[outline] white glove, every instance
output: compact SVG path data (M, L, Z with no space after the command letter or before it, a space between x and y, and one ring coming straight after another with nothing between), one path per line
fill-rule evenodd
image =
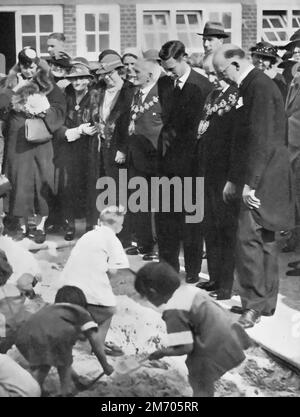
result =
M80 138L81 133L80 135L79 128L77 127L75 128L67 129L65 133L65 137L67 138L68 142L72 142Z
M81 124L78 129L79 129L80 134L84 134L87 135L92 136L97 133L97 128L95 126L91 126L91 124L89 123L83 123L85 124Z

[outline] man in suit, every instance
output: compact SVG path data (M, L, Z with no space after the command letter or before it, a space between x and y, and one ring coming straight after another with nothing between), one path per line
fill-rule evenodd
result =
M236 267L242 305L242 315L238 321L244 328L253 327L259 320L261 315L269 316L274 314L276 308L279 280L277 253L275 238L276 231L289 229L293 223L293 198L290 167L288 153L285 143L285 127L286 123L282 96L278 88L269 77L252 65L246 57L245 51L234 45L227 44L223 46L216 51L213 58L214 67L221 78L237 84L239 88L241 97L236 106L236 121L234 151L232 157L234 169L230 173L229 180L235 184L243 186L242 197L243 203L240 211L236 255Z
M163 45L159 54L164 68L170 76L160 78L158 85L160 98L162 106L163 127L159 141L158 151L159 155L158 174L169 178L178 177L183 181L185 177L192 177L195 181L194 161L198 127L205 100L212 87L205 77L191 69L187 62L187 56L184 45L179 41L170 41ZM203 243L201 223L186 223L186 213L184 209L180 212L176 212L174 204L178 198L173 191L170 203L171 211L168 213L161 211L156 214L156 224L160 259L166 261L179 271L179 254L181 241L183 241L186 276L186 281L190 283L198 282L202 261ZM195 188L192 193L195 197ZM185 190L183 188L183 197Z
M220 22L207 21L204 27L203 33L198 33L198 35L203 36L203 45L205 53L205 55L208 55L212 53L217 49L222 46L225 39L229 37L229 36L225 31L223 24Z
M157 156L158 138L162 127L161 108L159 101L157 82L161 75L161 71L159 63L152 60L138 59L135 64L134 69L136 74L135 81L136 91L130 109L125 116L125 122L127 137L127 162L129 178L142 177L147 181L148 187L148 212L141 211L133 212L129 208L130 224L137 240L137 247L127 249L126 254L144 254L144 260L151 260L157 257L153 251L154 244L151 205L151 177L156 176L157 164Z
M291 236L287 242L287 244L283 249L285 252L294 250L300 241L300 134L299 136L300 128L300 72L296 71L297 68L300 69L300 63L295 64L294 71L295 76L294 77L289 88L285 105L285 109L288 120L288 146L291 164L294 175L296 184L296 226L292 232ZM288 271L288 275L300 275L300 261L296 270Z
M197 287L210 291L210 296L219 300L230 299L234 278L234 255L238 220L239 204L237 186L228 180L232 167L232 160L231 156L233 149L232 143L234 127L236 119L236 105L239 96L239 92L236 86L228 84L222 80L218 80L212 62L213 53L204 58L203 66L210 82L214 83L214 88L207 98L202 117L198 130L198 149L199 175L204 175L204 217L203 226L206 245L208 273L211 280L197 284Z

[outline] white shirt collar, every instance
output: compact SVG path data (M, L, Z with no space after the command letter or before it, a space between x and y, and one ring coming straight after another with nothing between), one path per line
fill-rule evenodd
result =
M181 90L184 86L184 85L186 82L191 72L191 68L189 65L188 68L186 72L180 77L178 79L180 82L178 86ZM175 79L175 87L176 85L177 79L176 81Z
M253 64L249 64L249 65L246 70L241 73L237 81L237 82L238 88L242 82L253 69L255 68Z
M142 91L142 101L143 103L149 93L156 83L152 83L140 89L141 93Z

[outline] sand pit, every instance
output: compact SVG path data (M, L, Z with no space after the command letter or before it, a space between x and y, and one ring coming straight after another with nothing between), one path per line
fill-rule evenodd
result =
M74 396L85 397L176 397L191 396L192 392L187 379L187 372L184 361L186 357L171 357L156 361L145 361L141 367L132 373L122 375L117 372L108 377L104 375L91 389L78 393L74 392ZM112 324L107 339L122 347L125 353L124 357L108 357L110 362L117 370L119 361L128 360L140 361L157 348L164 345L166 341L166 329L160 313L134 300L132 281L132 276L127 279L122 276L122 293L131 295L118 295L118 308L117 313L113 318ZM247 358L239 367L224 375L216 385L216 396L221 397L227 396L232 397L300 397L300 378L295 373L276 362L257 346L246 351ZM44 272L44 280L40 288L40 292L49 303L53 301L61 268L67 258L67 253L63 252L57 260L53 254L46 259L37 254L41 268ZM92 380L102 372L102 368L96 358L91 353L91 349L88 342L79 342L74 349L74 369L87 380ZM57 395L59 388L58 376L54 368L47 377L46 388L51 396ZM14 348L10 354L23 364L25 363ZM113 283L114 291L119 294L120 289L119 280Z

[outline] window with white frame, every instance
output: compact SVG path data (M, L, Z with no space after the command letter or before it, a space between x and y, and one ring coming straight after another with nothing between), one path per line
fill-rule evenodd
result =
M31 6L26 6L22 7L19 7L16 13L16 46L17 52L26 46L30 46L36 49L39 56L47 55L47 40L50 33L57 32L63 32L63 17L62 19L63 12L61 6L45 7L41 6L37 7Z
M137 5L137 31L138 47L144 50L152 48L160 49L161 45L167 41L173 39L179 39L184 43L188 52L201 51L203 47L201 39L197 34L202 32L205 22L209 20L218 21L222 22L229 37L225 42L230 42L241 43L241 6L238 4L205 4L201 3L200 9L195 3L191 4L185 3L182 7L178 4L161 4L155 5L141 4Z
M259 1L258 6L258 41L263 40L278 46L285 44L293 33L298 29L300 29L300 0L278 1L275 0L271 1Z
M118 52L120 48L120 13L118 5L107 6L87 5L77 5L77 55L84 56L90 60L97 60L99 53L106 49L116 49Z

